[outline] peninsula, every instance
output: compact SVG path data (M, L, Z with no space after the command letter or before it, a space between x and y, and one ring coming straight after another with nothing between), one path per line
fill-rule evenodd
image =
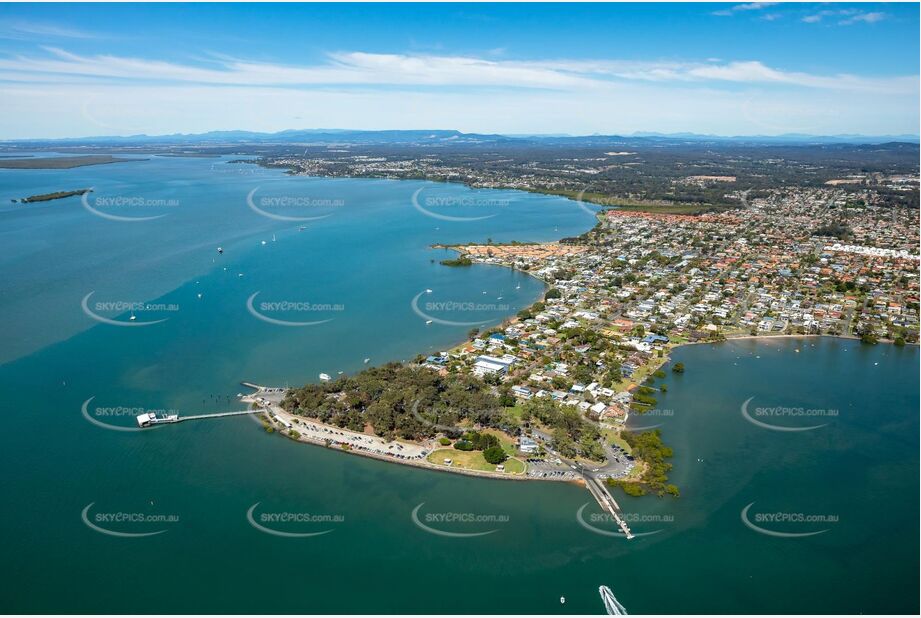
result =
M83 156L37 157L7 159L9 158L0 158L0 169L69 169L86 166L143 160L134 158L118 157L113 157L109 155L85 155Z
M657 431L631 432L626 422L630 415L659 415L668 392L666 367L671 349L681 345L755 337L832 335L904 345L918 343L918 210L880 205L872 191L789 187L744 200L741 208L696 215L643 213L615 208L599 211L595 227L581 236L552 243L475 244L451 246L460 256L447 262L499 265L527 272L548 285L542 300L493 328L472 331L464 343L405 365L389 364L325 383L289 390L268 408L272 426L293 438L424 467L497 477L554 480L601 479L631 495L679 493L668 481L670 451ZM826 235L830 228L846 229L846 240ZM677 362L670 372L694 372Z

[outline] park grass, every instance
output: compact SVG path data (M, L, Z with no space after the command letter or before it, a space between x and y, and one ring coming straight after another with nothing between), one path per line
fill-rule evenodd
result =
M444 466L444 459L448 458L453 460L452 468L458 468L489 472L495 472L496 466L485 461L481 451L461 451L451 448L434 450L426 459L431 463ZM510 458L504 462L507 474L522 474L525 470L525 463L515 458Z
M627 453L632 455L632 450L628 443L623 438L617 430L603 428L601 431L603 437L606 442L614 444L620 447Z

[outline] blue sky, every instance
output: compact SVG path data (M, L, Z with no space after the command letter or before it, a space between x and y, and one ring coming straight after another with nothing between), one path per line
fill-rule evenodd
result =
M732 134L917 134L919 130L919 13L917 4L686 3L682 4L527 4L275 5L219 4L183 5L0 4L0 139L149 133L153 134L233 129L272 131L294 128L453 128L471 132L588 134L645 131Z

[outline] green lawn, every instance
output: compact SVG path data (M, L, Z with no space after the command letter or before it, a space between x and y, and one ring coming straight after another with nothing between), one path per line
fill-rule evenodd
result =
M444 465L444 459L452 459L454 464L450 467L491 472L495 472L496 466L485 461L481 451L461 451L451 448L434 450L427 458L429 462L439 465ZM506 473L515 474L522 474L525 470L525 463L517 459L511 458L504 462Z
M632 454L632 450L625 440L620 436L619 432L608 429L602 429L601 432L604 438L608 443L612 443L624 449L628 454Z

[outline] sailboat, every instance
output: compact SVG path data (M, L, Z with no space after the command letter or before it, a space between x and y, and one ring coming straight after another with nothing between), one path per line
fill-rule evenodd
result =
M136 316L132 310L129 317L130 322L131 321L135 321L137 319Z

